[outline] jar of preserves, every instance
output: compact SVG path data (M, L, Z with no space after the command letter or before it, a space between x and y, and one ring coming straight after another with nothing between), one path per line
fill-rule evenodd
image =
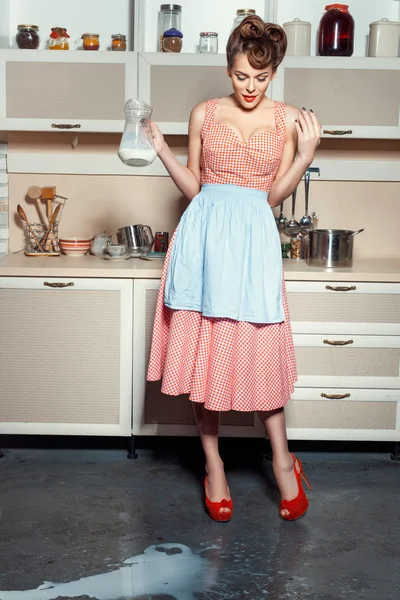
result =
M233 23L232 30L233 31L246 17L255 15L256 11L253 9L244 8L246 9L238 9L236 12L236 17Z
M93 51L97 51L100 47L99 34L95 33L85 33L79 38L83 40L83 50Z
M51 32L49 41L48 46L50 50L69 50L69 39L70 37L67 32L65 28L56 27L51 29Z
M201 32L199 42L199 53L218 53L218 33L214 32Z
M158 50L163 53L163 42L164 32L172 28L181 31L182 7L176 4L162 4L160 8L158 24Z
M318 37L318 52L320 56L352 56L354 48L354 20L348 10L348 5L338 4L333 4L325 7L326 12L321 19Z
M126 51L127 48L126 35L120 34L113 34L111 37L112 40L111 45L111 50L114 51Z
M17 26L18 31L16 36L16 40L17 44L20 49L38 49L40 44L39 27L36 25L22 25Z
M180 52L182 48L182 40L183 36L181 32L176 29L172 28L164 32L163 39L163 52Z

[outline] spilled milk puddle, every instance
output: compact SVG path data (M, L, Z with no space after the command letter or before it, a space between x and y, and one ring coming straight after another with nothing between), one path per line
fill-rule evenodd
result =
M196 600L196 594L209 591L213 583L213 575L210 563L197 552L184 545L167 543L151 546L145 550L143 554L126 559L122 562L120 567L115 570L105 573L87 577L67 583L45 582L36 589L29 590L7 591L0 590L0 600L55 600L60 597L71 599L85 596L89 599L104 600L119 600L158 596L173 598L177 600Z

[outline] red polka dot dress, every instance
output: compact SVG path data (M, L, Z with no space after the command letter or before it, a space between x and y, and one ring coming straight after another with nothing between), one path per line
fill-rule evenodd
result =
M260 131L243 143L234 131L214 118L219 99L208 101L202 130L201 193L192 200L171 241L163 271L157 304L147 379L151 381L162 380L162 392L168 395L188 394L191 401L204 404L209 411L268 411L284 406L293 392L297 375L293 343L282 271L279 238L267 199L281 161L286 138L286 115L284 103L276 103L275 112L276 131Z

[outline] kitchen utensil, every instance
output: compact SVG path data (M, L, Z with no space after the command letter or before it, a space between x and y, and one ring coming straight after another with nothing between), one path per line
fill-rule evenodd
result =
M49 222L49 227L44 238L42 242L42 244L46 249L46 244L53 225L56 221L60 211L61 207L60 203L54 211L51 216Z
M45 215L40 201L41 197L41 188L37 186L31 186L30 188L29 186L27 193L27 197L35 201L36 207L42 224L47 224L48 222Z
M31 226L26 214L21 205L17 204L17 210L18 214L21 219L26 225L29 229ZM31 231L32 235L40 250L43 251L43 243L40 242L33 229Z
M296 235L300 231L300 227L299 223L295 220L295 206L296 202L297 188L293 191L292 196L292 213L290 221L289 220L285 226L284 233L290 236Z
M112 236L107 234L104 230L100 233L95 235L92 241L90 250L92 255L99 256L104 256L108 243L112 243Z
M125 115L126 119L125 126L118 153L120 159L126 166L141 167L148 166L156 159L157 155L154 146L153 138L150 125L150 120L152 112L152 108L146 102L135 99L129 99L125 104Z
M283 213L283 201L280 206L280 211L279 215L276 219L276 223L279 231L284 231L287 223L287 220Z
M305 229L309 229L312 225L312 217L308 214L309 198L310 172L317 172L319 177L320 173L320 169L318 168L311 167L306 170L304 177L305 187L305 215L300 219L299 223L301 227Z
M117 236L119 243L128 244L131 257L140 256L140 251L144 250L150 251L154 241L154 238L150 227L145 225L137 224L139 225L131 225L118 229Z
M364 231L364 228L356 231L333 229L316 229L308 232L308 246L307 265L327 268L338 267L351 267L353 258L353 246L354 236Z

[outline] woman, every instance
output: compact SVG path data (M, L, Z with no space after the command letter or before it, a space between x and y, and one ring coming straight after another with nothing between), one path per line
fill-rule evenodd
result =
M287 520L297 519L307 511L308 503L301 483L302 463L288 452L284 408L293 391L296 374L293 344L283 279L280 241L271 207L277 206L294 191L313 158L320 139L320 126L314 114L272 101L265 94L285 54L287 37L279 26L265 23L257 15L246 18L232 33L227 44L227 72L232 81L233 92L230 96L201 103L192 110L189 127L189 154L186 168L173 155L155 124L152 128L156 150L179 190L192 201L182 218L173 238L166 259L157 306L148 374L149 381L162 379L162 392L172 395L188 394L192 402L206 461L205 496L208 513L215 521L230 521L233 505L218 448L219 412L228 410L257 411L264 425L273 450L273 469L281 495L280 516Z

